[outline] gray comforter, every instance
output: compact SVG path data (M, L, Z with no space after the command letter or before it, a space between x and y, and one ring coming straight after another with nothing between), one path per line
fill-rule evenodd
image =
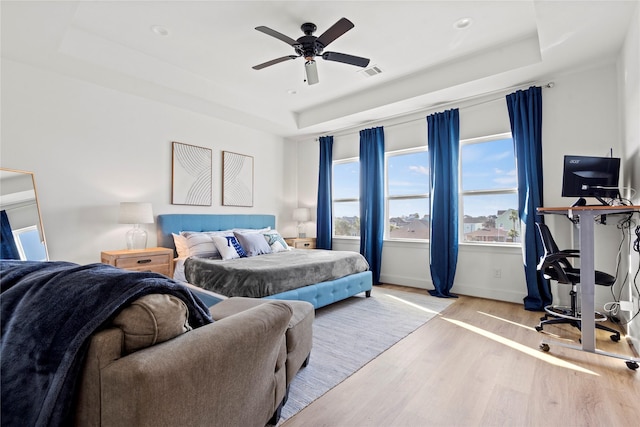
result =
M370 268L364 257L358 253L347 251L315 250L305 250L301 249L230 260L195 258L188 258L185 262L185 276L189 283L226 296L242 296L259 298L318 283L337 279L352 274L366 271Z

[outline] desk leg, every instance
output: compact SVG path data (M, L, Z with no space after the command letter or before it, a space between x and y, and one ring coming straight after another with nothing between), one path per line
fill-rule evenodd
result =
M580 285L581 299L581 320L582 348L584 351L595 352L596 348L595 333L595 280L594 257L594 216L592 212L582 212L580 218L580 271L581 281Z

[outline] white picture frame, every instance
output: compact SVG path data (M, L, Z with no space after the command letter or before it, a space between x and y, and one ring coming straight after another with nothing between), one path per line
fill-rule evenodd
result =
M253 157L232 152L227 151L223 151L223 158L222 163L223 175L222 204L225 206L230 206L253 207Z
M179 205L212 206L212 150L207 148L176 142L172 142L172 204Z

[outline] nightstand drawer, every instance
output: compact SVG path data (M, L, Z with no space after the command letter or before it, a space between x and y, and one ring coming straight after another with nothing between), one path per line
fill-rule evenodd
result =
M168 259L167 255L153 255L149 256L142 256L123 258L116 259L115 266L120 268L127 269L141 270L144 271L149 270L156 271L157 267L167 268L170 260Z
M316 238L286 238L285 240L289 246L298 249L316 249Z
M311 241L295 241L294 243L294 247L298 249L315 249L315 242Z
M149 271L159 273L169 277L173 277L173 250L165 248L148 248L140 250L129 250L103 251L101 254L101 262L123 269L133 271Z

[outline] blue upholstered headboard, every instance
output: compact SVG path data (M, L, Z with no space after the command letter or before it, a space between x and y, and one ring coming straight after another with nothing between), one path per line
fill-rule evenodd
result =
M268 227L275 228L275 215L248 214L165 214L157 216L157 246L175 249L172 233L178 234L182 231L210 231L227 230L237 228L255 228L255 229Z

